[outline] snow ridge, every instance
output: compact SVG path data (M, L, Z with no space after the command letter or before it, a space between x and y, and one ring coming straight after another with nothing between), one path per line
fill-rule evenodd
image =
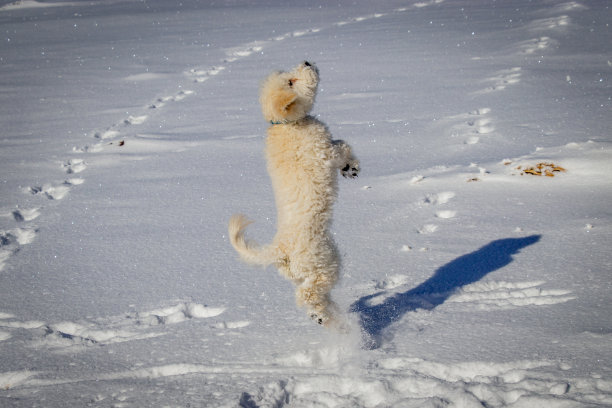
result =
M295 376L287 380L280 380L261 387L254 393L244 392L239 401L241 407L332 406L350 401L353 406L366 407L391 406L395 407L444 406L478 407L483 406L569 406L573 404L600 404L610 400L600 398L601 390L609 387L611 383L594 378L577 378L559 379L552 372L556 370L570 370L567 366L559 366L552 362L542 361L518 361L506 363L474 362L443 364L416 358L384 358L370 362L370 369L382 374L370 377L366 372L358 375L349 374L354 368L345 366L343 374L319 372L316 376ZM580 384L580 389L575 389L573 384Z

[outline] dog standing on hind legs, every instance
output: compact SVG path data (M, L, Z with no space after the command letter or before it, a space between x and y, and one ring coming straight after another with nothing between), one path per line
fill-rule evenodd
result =
M359 170L359 161L353 156L350 146L341 140L334 141L326 126L309 114L313 106L319 80L318 68L308 62L304 62L288 72L274 72L265 79L260 89L260 101L264 117L272 124L267 131L266 146L267 169L273 186L277 211L277 231L270 245L260 246L244 238L245 228L251 222L243 215L233 215L229 223L229 237L233 246L245 262L265 266L272 264L287 278L295 284L297 304L306 308L311 318L318 323L328 327L339 326L337 307L330 297L330 292L338 279L340 261L338 252L329 230L333 204L336 198L338 172L349 178L357 177Z

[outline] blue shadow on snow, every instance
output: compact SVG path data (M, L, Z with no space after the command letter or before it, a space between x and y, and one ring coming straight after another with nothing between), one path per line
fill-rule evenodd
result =
M478 281L488 274L504 267L513 261L512 255L517 253L523 248L537 243L542 235L533 235L522 238L511 238L496 240L474 252L462 256L439 268L432 277L411 290L391 296L379 304L371 304L371 299L383 295L384 291L365 296L361 298L351 305L351 312L359 313L361 327L366 337L366 347L373 349L380 347L382 331L395 322L401 319L405 313L419 309L431 310L444 303L455 291L464 286Z

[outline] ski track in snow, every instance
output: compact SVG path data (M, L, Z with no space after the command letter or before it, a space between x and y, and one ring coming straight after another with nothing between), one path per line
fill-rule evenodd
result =
M170 364L102 374L95 378L71 378L49 379L39 372L26 370L0 373L0 389L40 387L85 381L112 381L130 379L153 379L191 374L206 374L230 377L238 373L276 375L282 379L243 393L239 398L240 406L248 407L293 405L300 406L325 406L344 403L349 399L356 406L372 407L381 405L412 406L502 406L512 404L523 398L534 406L562 399L584 403L612 405L612 398L606 397L612 389L612 381L596 378L574 378L560 379L554 371L570 369L560 364L542 361L520 361L507 363L475 362L444 364L408 357L382 358L370 361L368 367L337 371L345 350L332 348L307 352L281 358L272 364L233 363L225 365ZM50 323L39 321L21 321L13 315L0 312L0 341L9 340L17 329L31 332L30 346L64 352L165 335L164 327L196 319L219 317L226 309L187 302L158 309L84 321ZM563 303L575 298L570 291L559 289L543 289L544 282L511 282L485 281L464 286L448 297L445 303L455 307L488 311L534 306L545 306ZM153 119L168 103L179 103L195 93L191 90L181 90L175 94L161 97L144 104L141 112L130 115L103 129L92 131L93 142L73 149L72 153L87 154L99 152L109 143L117 143L139 125ZM565 13L586 7L576 2L568 2L547 10L548 15L529 24L526 31L532 37L514 45L516 55L530 55L544 51L559 43L553 36L573 23ZM459 138L465 145L477 145L496 135L496 127L490 108L477 108L439 120L451 138ZM185 73L197 86L223 73L227 65L258 52L278 42L319 32L327 27L312 27L226 49L226 59L215 66L189 69ZM10 211L3 215L24 226L0 232L0 272L11 255L35 239L37 227L27 224L39 217L44 207L40 207ZM441 225L459 215L451 206L455 192L443 191L423 198L423 203L432 207L432 221L426 222L416 231L420 234L435 234ZM484 78L479 89L474 90L475 96L502 91L521 82L521 66L511 66ZM84 182L83 178L70 178L63 181L28 187L23 191L49 200L61 200L74 187ZM373 290L384 290L383 298L407 289L408 276L395 275L374 284ZM334 23L335 28L439 3L444 0L434 0L387 12L355 17ZM80 174L89 168L84 158L71 158L61 165L66 175ZM215 321L211 329L238 329L250 325L248 321ZM112 397L119 406L130 401L129 389L108 397L99 395L96 403ZM409 184L428 182L423 176L416 176ZM23 6L37 6L43 3L28 1ZM368 370L377 370L376 377L368 375Z

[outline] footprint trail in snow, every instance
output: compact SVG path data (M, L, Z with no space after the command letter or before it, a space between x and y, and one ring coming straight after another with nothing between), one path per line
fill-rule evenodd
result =
M262 40L251 41L225 50L226 57L219 64L205 68L191 68L183 74L193 79L194 84L201 84L223 73L230 64L263 51L266 47L273 46L279 42L314 34L333 27L341 27L391 15L410 11L442 3L445 0L431 0L417 3L407 7L397 8L387 12L374 13L345 19L323 27L312 27L291 31ZM94 141L79 147L74 146L71 153L99 153L108 145L122 146L126 137L133 135L134 129L150 120L169 103L180 102L194 94L193 90L180 89L177 93L157 98L153 101L143 105L139 112L133 112L117 122L105 128L92 131ZM62 200L69 192L72 187L77 186L85 182L84 178L69 178L61 182L50 182L25 188L24 192L54 200ZM64 162L62 167L67 175L79 174L85 171L88 166L85 160L81 158L72 158ZM129 76L129 80L142 80L156 76L155 73ZM15 250L7 251L1 257L6 260ZM31 2L39 8L43 3Z
M265 361L220 363L161 362L83 378L69 377L55 378L49 373L23 370L0 373L0 388L28 391L37 387L105 381L111 391L91 397L90 405L126 406L139 400L138 392L122 384L126 380L145 380L165 389L163 381L179 376L223 382L233 381L241 374L249 377L250 386L236 397L236 402L245 407L298 405L344 405L349 401L356 406L372 407L387 404L435 405L462 404L466 406L507 406L520 401L550 401L589 404L612 403L602 398L602 390L612 390L612 383L606 379L574 376L559 377L558 372L569 370L570 366L554 362L526 360L497 363L486 361L443 363L401 355L390 357L381 352L357 368L355 360L342 358L343 351L333 344L328 347L316 346L298 353ZM184 301L152 310L126 313L121 315L61 322L23 321L10 313L0 313L0 342L10 341L15 336L27 333L29 347L61 353L96 349L163 336L181 324L202 324L214 331L237 330L251 326L248 320L225 321L221 319L226 309ZM11 255L34 240L37 230L30 222L40 216L46 204L63 199L73 187L83 183L82 174L94 167L83 153L95 153L134 134L140 125L152 121L169 104L183 102L195 93L191 90L182 90L174 94L156 98L110 126L91 132L92 142L73 150L80 155L63 162L63 175L50 182L26 188L23 192L43 199L35 208L7 211L6 216L20 226L0 232L0 270ZM548 288L549 284L543 281L506 282L498 279L465 285L447 297L444 304L461 312L512 310L559 305L573 300L577 297L569 290ZM495 138L498 132L497 120L504 112L470 106L462 113L442 119L446 134L471 150ZM194 89L221 75L235 62L289 39L312 35L330 27L311 27L228 48L224 59L209 67L187 69L183 75L192 80ZM440 235L444 228L464 214L457 209L456 193L447 185L430 194L422 193L420 203L428 216L419 229L413 224L410 231L429 239ZM555 34L572 23L568 16L545 16L528 26L529 38L512 46L517 55L529 56L548 50L557 44ZM510 88L523 85L523 69L517 64L490 74L475 86L474 96L500 96ZM383 293L371 301L375 303L410 289L408 276L399 274L377 282L369 290ZM418 3L386 13L373 13L336 22L332 27L341 27L440 3L438 0ZM279 378L258 387L253 385L258 376ZM413 179L412 186L427 187L429 180L421 176ZM579 7L579 3L569 2L558 13L566 13ZM338 367L349 373L340 375Z
M4 334L5 340L13 336L11 332L15 330L31 330L31 346L46 348L57 351L67 351L75 347L101 346L162 336L166 334L165 327L189 321L195 319L206 319L218 317L226 311L225 307L213 307L191 302L182 302L174 305L143 312L130 312L122 315L74 322L68 321L53 323L48 323L41 321L21 321L12 314L0 313L0 329ZM236 328L248 326L249 322L222 322L210 326L214 328Z

